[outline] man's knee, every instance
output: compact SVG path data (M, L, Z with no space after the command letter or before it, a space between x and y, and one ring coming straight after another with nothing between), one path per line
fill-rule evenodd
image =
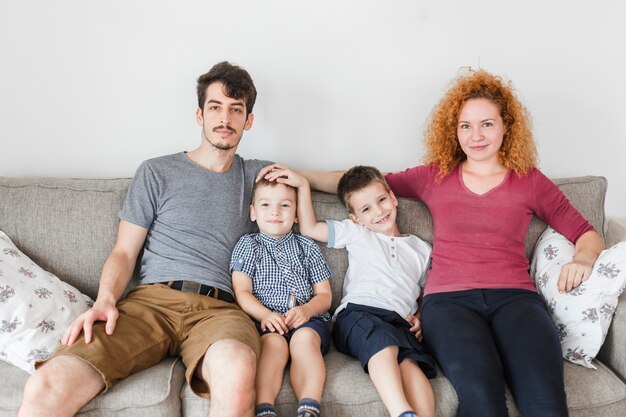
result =
M25 386L20 415L31 415L26 411L41 404L57 409L78 411L85 404L99 393L105 386L104 381L101 376L92 366L80 359L70 356L58 356L45 363L30 377Z
M81 359L67 355L52 358L38 369L27 382L26 389L59 395L63 395L65 389L69 390L68 397L75 389L87 388L93 390L97 387L99 391L104 388L104 381L101 375L89 364Z
M220 381L220 386L226 384L231 385L254 385L254 380L256 372L257 357L253 349L244 343L234 340L223 340L213 344L207 351L203 361L203 375L210 385L212 380Z
M235 340L224 340L215 343L209 348L203 359L202 370L203 377L208 384L211 395L212 406L216 406L221 410L228 410L227 415L242 415L253 409L255 396L254 391L254 385L256 373L257 359L256 354L253 349L245 344Z

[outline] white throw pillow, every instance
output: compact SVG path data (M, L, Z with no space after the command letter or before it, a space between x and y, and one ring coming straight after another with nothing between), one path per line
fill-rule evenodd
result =
M566 360L590 368L595 368L591 363L602 346L618 303L618 298L624 290L626 282L626 242L622 242L602 252L595 263L590 278L579 286L568 293L558 293L557 283L562 265L571 261L574 255L574 245L562 235L548 227L541 236L535 248L531 269L531 273L538 291L543 297L555 323L562 345L563 356Z
M43 270L18 249L4 232L0 231L0 359L10 363L30 373L34 372L34 364L36 360L47 358L59 344L65 331L76 317L86 310L93 304L92 300L70 285L61 281L54 275Z

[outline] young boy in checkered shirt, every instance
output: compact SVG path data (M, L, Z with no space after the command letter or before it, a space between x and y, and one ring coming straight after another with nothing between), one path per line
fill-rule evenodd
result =
M328 310L331 304L330 270L315 241L291 231L296 218L297 193L294 187L261 179L254 187L250 212L251 219L257 223L260 232L242 236L233 251L230 265L234 290L238 304L254 320L262 339L262 350L257 371L256 384L256 404L255 417L276 416L274 402L282 384L284 368L291 356L290 378L293 390L299 402L297 412L297 417L319 417L322 393L326 375L323 354L327 353L330 345L329 316Z

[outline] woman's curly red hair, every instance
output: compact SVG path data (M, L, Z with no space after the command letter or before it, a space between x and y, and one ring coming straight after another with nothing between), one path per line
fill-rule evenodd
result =
M439 168L438 180L440 180L454 171L459 164L467 158L459 144L457 137L458 116L462 105L468 100L478 98L488 99L499 107L506 130L503 139L499 154L499 161L505 167L514 171L519 175L524 175L537 166L537 152L531 129L531 117L518 98L514 95L512 84L503 82L502 78L491 74L483 70L470 71L466 74L462 75L455 80L450 88L432 111L425 135L426 153L424 160L424 164L437 164Z

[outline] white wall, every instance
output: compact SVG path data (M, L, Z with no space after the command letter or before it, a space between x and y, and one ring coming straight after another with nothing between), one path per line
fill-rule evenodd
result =
M626 46L626 7L623 2L553 1L373 1L369 0L275 1L56 0L18 1L0 0L0 176L63 176L100 178L132 176L137 165L146 158L196 147L201 137L194 121L196 77L225 58L249 69L259 89L254 128L245 135L239 152L246 157L270 159L307 169L339 169L359 163L378 165L382 170L399 170L419 163L423 153L422 130L429 112L461 66L478 66L511 79L534 117L541 167L549 176L603 175L609 179L607 214L626 219L626 136L622 128L626 119Z

